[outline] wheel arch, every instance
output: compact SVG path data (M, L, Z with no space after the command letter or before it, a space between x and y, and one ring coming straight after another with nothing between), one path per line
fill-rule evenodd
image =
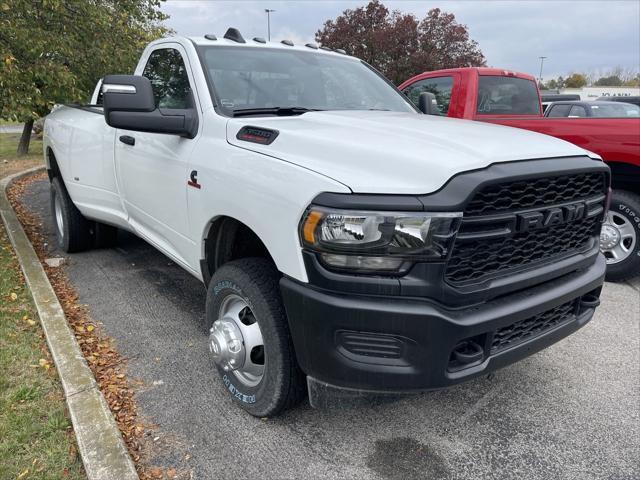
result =
M245 223L233 217L225 215L221 215L210 220L204 229L200 265L203 281L207 286L214 272L227 262L243 258L256 257L264 258L277 265L271 253L256 231Z
M635 165L627 162L607 161L607 165L611 168L611 187L615 190L625 190L640 195L640 166Z
M55 154L50 146L47 146L45 153L45 157L47 173L50 181L54 178L58 177L62 178L61 172L56 158Z

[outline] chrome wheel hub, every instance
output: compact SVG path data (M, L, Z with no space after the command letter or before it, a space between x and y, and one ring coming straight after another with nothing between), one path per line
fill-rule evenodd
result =
M210 332L209 343L210 350L213 355L214 361L226 371L233 370L242 367L245 355L242 335L239 329L232 320L222 319L215 322Z
M603 250L608 250L614 247L619 244L620 240L620 234L617 228L612 225L608 224L604 224L601 231L600 238L600 245Z
M634 250L637 240L637 236L635 228L629 219L625 216L613 211L609 211L601 230L600 237L600 249L607 259L607 264L616 264L626 259Z
M246 301L238 295L231 295L226 298L221 306L218 319L214 322L210 331L209 342L209 347L215 363L225 371L230 372L245 386L253 387L260 382L264 374L265 361L264 342L257 320Z

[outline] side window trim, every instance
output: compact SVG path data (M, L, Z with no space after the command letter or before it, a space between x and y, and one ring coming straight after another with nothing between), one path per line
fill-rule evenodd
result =
M153 86L156 103L156 108L175 109L184 109L195 108L195 100L184 57L178 49L170 47L154 49L150 54L143 70L142 75L150 79ZM162 101L169 102L169 105L162 105ZM171 105L172 102L177 102L177 105ZM183 84L186 78L186 85Z
M197 86L196 77L188 55L185 48L182 44L172 41L155 44L150 50L144 52L140 60L135 69L134 74L142 76L151 56L156 51L164 49L172 49L177 50L180 55L186 70L191 91L194 103L194 108L198 113L198 117L204 111Z
M403 89L402 93L408 98L416 105L407 93L407 90L411 88L416 86L421 83L436 82L443 79L450 79L449 92L449 99L446 110L441 112L441 116L448 116L451 108L453 96L455 94L456 90L457 79L455 75L451 74L452 75L447 75L431 76L419 79L407 86Z
M588 116L587 112L585 107L581 105L573 105L570 110L569 112L569 116L572 117L584 118ZM574 116L574 111L575 109L576 113L580 110L581 110L582 115L578 114Z

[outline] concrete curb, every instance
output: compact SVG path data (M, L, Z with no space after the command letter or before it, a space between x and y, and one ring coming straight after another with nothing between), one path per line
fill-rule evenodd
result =
M85 360L73 333L68 324L61 306L41 264L13 209L10 204L6 192L9 185L17 179L38 171L44 167L36 167L0 180L0 213L35 303L50 351L62 383L66 400L72 421L80 453L87 476L91 480L134 480L139 478L117 425L92 373Z

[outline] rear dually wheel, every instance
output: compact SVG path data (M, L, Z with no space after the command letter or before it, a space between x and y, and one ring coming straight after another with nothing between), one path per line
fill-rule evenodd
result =
M54 227L58 246L65 252L70 253L79 252L88 249L91 245L92 238L91 233L91 222L86 219L73 203L60 177L56 177L51 181L50 192L51 207L54 221Z

